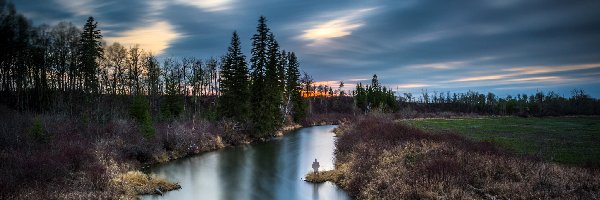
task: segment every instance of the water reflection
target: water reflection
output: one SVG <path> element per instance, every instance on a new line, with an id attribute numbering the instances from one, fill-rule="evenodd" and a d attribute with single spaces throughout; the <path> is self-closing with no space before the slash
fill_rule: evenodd
<path id="1" fill-rule="evenodd" d="M 299 130 L 275 141 L 266 143 L 249 145 L 212 152 L 193 157 L 175 161 L 155 168 L 151 171 L 157 174 L 179 182 L 183 188 L 178 191 L 169 192 L 162 196 L 144 196 L 143 199 L 289 199 L 349 199 L 346 193 L 332 183 L 314 184 L 301 181 L 305 174 L 311 170 L 311 165 L 315 158 L 319 160 L 322 169 L 333 169 L 334 136 L 331 130 L 336 126 L 316 126 Z"/>

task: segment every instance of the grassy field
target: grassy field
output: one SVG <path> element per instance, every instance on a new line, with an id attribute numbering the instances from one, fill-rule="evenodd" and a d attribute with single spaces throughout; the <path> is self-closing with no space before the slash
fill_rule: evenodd
<path id="1" fill-rule="evenodd" d="M 600 117 L 558 117 L 536 118 L 504 117 L 484 117 L 482 118 L 440 119 L 418 119 L 404 120 L 401 122 L 413 125 L 426 130 L 430 130 L 436 132 L 456 132 L 480 141 L 488 141 L 496 143 L 503 147 L 521 154 L 526 154 L 539 156 L 545 159 L 565 164 L 594 166 L 600 168 Z"/>

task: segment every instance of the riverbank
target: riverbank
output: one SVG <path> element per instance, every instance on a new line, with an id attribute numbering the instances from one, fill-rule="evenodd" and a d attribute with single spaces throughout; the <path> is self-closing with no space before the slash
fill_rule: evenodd
<path id="1" fill-rule="evenodd" d="M 148 171 L 172 180 L 178 180 L 183 187 L 175 192 L 167 192 L 159 199 L 197 199 L 199 195 L 204 199 L 246 199 L 250 197 L 257 199 L 278 199 L 301 200 L 311 196 L 323 199 L 349 199 L 345 192 L 333 184 L 320 185 L 317 192 L 312 184 L 303 183 L 299 178 L 305 175 L 307 167 L 317 158 L 323 168 L 333 169 L 333 156 L 335 140 L 331 132 L 335 125 L 305 127 L 269 142 L 261 142 L 205 153 L 201 155 L 174 161 L 156 166 Z M 148 200 L 160 198 L 155 196 L 141 196 L 141 199 Z"/>
<path id="2" fill-rule="evenodd" d="M 493 143 L 471 141 L 457 134 L 433 134 L 414 127 L 395 122 L 389 119 L 369 117 L 339 126 L 336 147 L 336 164 L 335 172 L 326 172 L 332 176 L 322 177 L 306 177 L 312 181 L 323 181 L 317 178 L 325 178 L 338 184 L 353 196 L 362 199 L 437 199 L 441 198 L 456 199 L 570 199 L 600 199 L 600 172 L 596 169 L 573 167 L 527 158 L 509 153 L 497 147 Z"/>
<path id="3" fill-rule="evenodd" d="M 150 138 L 146 138 L 141 134 L 137 124 L 131 120 L 119 119 L 101 123 L 59 114 L 34 115 L 0 107 L 0 121 L 4 121 L 0 130 L 0 158 L 1 162 L 0 167 L 0 187 L 3 191 L 0 195 L 0 199 L 136 199 L 139 194 L 155 193 L 157 188 L 163 192 L 179 188 L 177 184 L 153 175 L 139 172 L 145 167 L 231 146 L 250 143 L 258 140 L 250 137 L 240 125 L 229 121 L 179 120 L 155 124 L 156 134 Z M 301 127 L 300 125 L 287 126 L 281 131 L 281 135 Z"/>

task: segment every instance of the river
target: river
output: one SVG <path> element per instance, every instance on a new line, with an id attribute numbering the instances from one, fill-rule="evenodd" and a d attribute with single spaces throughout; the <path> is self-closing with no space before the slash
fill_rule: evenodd
<path id="1" fill-rule="evenodd" d="M 320 170 L 333 169 L 334 145 L 335 138 L 332 131 L 336 126 L 315 126 L 300 129 L 270 142 L 245 145 L 233 148 L 228 148 L 174 161 L 153 168 L 149 171 L 171 180 L 179 182 L 183 189 L 164 193 L 164 196 L 142 196 L 142 199 L 281 199 L 289 200 L 302 199 L 350 199 L 346 192 L 329 182 L 318 184 L 309 183 L 302 180 L 307 172 L 311 170 L 311 165 L 315 158 L 320 162 Z"/>

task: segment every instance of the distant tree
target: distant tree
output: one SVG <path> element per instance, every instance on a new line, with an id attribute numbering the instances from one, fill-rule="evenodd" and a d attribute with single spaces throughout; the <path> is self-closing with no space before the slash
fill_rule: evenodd
<path id="1" fill-rule="evenodd" d="M 354 92 L 354 98 L 356 107 L 363 111 L 363 112 L 367 112 L 368 110 L 368 103 L 367 90 L 363 87 L 362 83 L 360 83 L 356 85 L 356 88 Z"/>
<path id="2" fill-rule="evenodd" d="M 52 86 L 60 91 L 65 91 L 68 89 L 73 89 L 68 87 L 69 71 L 76 68 L 77 43 L 81 34 L 81 30 L 69 22 L 60 22 L 52 28 L 50 34 L 51 34 L 50 55 L 52 60 L 51 67 L 52 72 L 50 76 L 52 77 Z"/>
<path id="3" fill-rule="evenodd" d="M 170 119 L 174 117 L 178 117 L 183 111 L 183 98 L 181 95 L 181 65 L 171 58 L 165 58 L 163 67 L 164 69 L 163 74 L 165 85 L 165 98 L 161 108 L 162 116 L 166 119 Z"/>
<path id="4" fill-rule="evenodd" d="M 161 86 L 162 88 L 161 74 L 162 74 L 160 66 L 156 58 L 151 54 L 148 54 L 150 55 L 146 58 L 146 62 L 144 66 L 146 67 L 147 75 L 146 83 L 147 87 L 147 93 L 151 100 L 151 106 L 153 110 L 157 110 L 158 101 L 158 97 L 163 94 L 162 93 Z"/>
<path id="5" fill-rule="evenodd" d="M 345 91 L 343 90 L 344 84 L 343 80 L 342 82 L 341 80 L 339 83 L 339 89 L 338 87 L 339 92 L 339 96 L 342 97 L 346 96 L 345 95 Z"/>
<path id="6" fill-rule="evenodd" d="M 129 88 L 129 94 L 133 95 L 137 95 L 141 93 L 142 87 L 142 75 L 143 71 L 142 64 L 144 59 L 143 56 L 143 50 L 139 49 L 139 45 L 135 45 L 130 47 L 128 52 L 129 56 L 128 56 L 126 61 L 128 68 L 128 75 L 127 73 L 128 81 L 127 81 Z"/>
<path id="7" fill-rule="evenodd" d="M 301 79 L 301 84 L 303 92 L 305 97 L 311 97 L 312 95 L 314 80 L 312 77 L 312 76 L 305 72 L 303 72 L 303 75 Z"/>
<path id="8" fill-rule="evenodd" d="M 125 89 L 127 81 L 126 77 L 127 73 L 126 63 L 127 59 L 127 50 L 119 43 L 114 43 L 106 48 L 104 57 L 108 68 L 112 73 L 111 82 L 112 94 L 126 94 Z"/>
<path id="9" fill-rule="evenodd" d="M 369 112 L 373 109 L 379 109 L 382 111 L 392 112 L 397 110 L 398 108 L 397 100 L 394 91 L 385 87 L 382 87 L 378 79 L 377 75 L 373 75 L 373 78 L 370 85 L 363 86 L 361 82 L 358 84 L 354 93 L 355 104 L 357 108 L 358 108 L 365 112 Z M 409 99 L 413 97 L 411 96 Z"/>
<path id="10" fill-rule="evenodd" d="M 429 104 L 429 94 L 427 90 L 428 89 L 422 89 L 422 93 L 423 103 L 428 104 Z"/>
<path id="11" fill-rule="evenodd" d="M 249 114 L 249 101 L 248 103 L 249 90 L 248 69 L 246 64 L 245 57 L 242 52 L 239 37 L 236 31 L 234 32 L 231 40 L 231 44 L 228 49 L 228 53 L 224 56 L 222 63 L 220 79 L 220 91 L 221 95 L 219 98 L 218 109 L 219 116 L 225 118 L 230 118 L 242 122 L 246 120 Z"/>
<path id="12" fill-rule="evenodd" d="M 206 68 L 205 73 L 207 81 L 205 81 L 207 84 L 208 94 L 211 95 L 218 96 L 219 94 L 219 83 L 218 78 L 219 80 L 219 75 L 218 70 L 219 64 L 217 59 L 211 57 L 211 58 L 207 59 L 205 63 L 206 63 Z"/>
<path id="13" fill-rule="evenodd" d="M 50 51 L 49 46 L 50 48 L 51 37 L 48 25 L 42 25 L 35 28 L 32 31 L 28 53 L 27 63 L 29 70 L 29 81 L 32 86 L 30 91 L 31 97 L 28 99 L 30 107 L 38 111 L 47 109 L 50 104 L 49 79 L 51 58 L 48 55 Z"/>
<path id="14" fill-rule="evenodd" d="M 25 91 L 28 86 L 27 84 L 28 76 L 28 66 L 27 64 L 30 46 L 31 32 L 31 27 L 26 18 L 22 15 L 16 12 L 14 4 L 10 3 L 4 4 L 0 4 L 1 13 L 0 18 L 0 68 L 2 89 L 6 94 L 2 97 L 3 102 L 8 100 L 6 97 L 10 91 L 16 92 L 16 99 L 13 104 L 19 109 L 24 109 L 26 105 L 26 95 Z"/>

